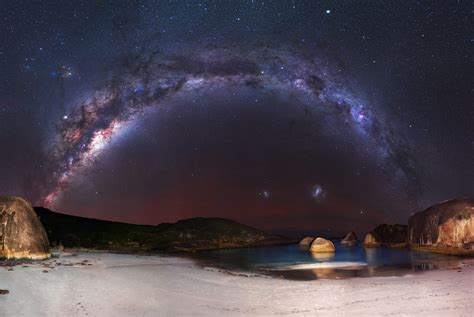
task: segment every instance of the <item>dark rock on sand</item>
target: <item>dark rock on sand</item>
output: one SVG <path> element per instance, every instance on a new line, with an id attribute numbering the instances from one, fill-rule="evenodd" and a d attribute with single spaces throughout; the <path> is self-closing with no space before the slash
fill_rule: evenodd
<path id="1" fill-rule="evenodd" d="M 423 211 L 416 213 L 410 217 L 408 227 L 408 239 L 410 247 L 419 250 L 446 254 L 461 255 L 474 255 L 474 199 L 466 198 L 446 201 L 435 205 Z"/>
<path id="2" fill-rule="evenodd" d="M 335 247 L 333 243 L 329 240 L 323 239 L 325 238 L 317 237 L 311 244 L 309 248 L 309 251 L 317 253 L 330 253 L 335 252 Z"/>
<path id="3" fill-rule="evenodd" d="M 356 244 L 357 244 L 357 236 L 354 231 L 353 233 L 352 231 L 350 232 L 348 232 L 345 237 L 341 240 L 341 244 L 344 245 L 348 246 L 352 246 Z"/>
<path id="4" fill-rule="evenodd" d="M 18 197 L 0 197 L 0 258 L 15 259 L 25 258 L 30 259 L 45 259 L 51 256 L 48 238 L 42 224 L 41 223 L 31 205 L 23 199 Z"/>
<path id="5" fill-rule="evenodd" d="M 9 290 L 1 289 L 0 290 L 0 295 L 4 295 L 9 294 Z"/>

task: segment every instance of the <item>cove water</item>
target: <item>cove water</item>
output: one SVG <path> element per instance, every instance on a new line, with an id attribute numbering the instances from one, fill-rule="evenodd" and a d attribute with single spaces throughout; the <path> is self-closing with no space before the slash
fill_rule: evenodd
<path id="1" fill-rule="evenodd" d="M 332 254 L 312 253 L 307 249 L 296 244 L 264 247 L 217 250 L 200 253 L 198 258 L 208 264 L 224 269 L 252 272 L 292 279 L 305 280 L 324 278 L 337 278 L 401 275 L 427 270 L 442 268 L 456 268 L 462 265 L 464 258 L 416 251 L 405 248 L 388 248 L 384 247 L 372 248 L 365 248 L 360 243 L 354 246 L 344 246 L 335 241 L 336 252 Z"/>

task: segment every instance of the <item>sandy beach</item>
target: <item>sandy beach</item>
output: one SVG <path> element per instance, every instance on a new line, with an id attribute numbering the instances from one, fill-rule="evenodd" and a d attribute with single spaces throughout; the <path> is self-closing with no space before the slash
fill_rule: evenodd
<path id="1" fill-rule="evenodd" d="M 249 274 L 234 274 L 210 267 L 203 267 L 192 260 L 178 257 L 129 255 L 105 253 L 78 253 L 73 256 L 68 254 L 47 261 L 26 264 L 13 267 L 0 267 L 0 289 L 8 289 L 10 294 L 0 295 L 0 316 L 250 316 L 264 316 L 279 315 L 304 316 L 470 316 L 472 312 L 472 301 L 474 297 L 474 261 L 467 258 L 461 268 L 444 270 L 435 270 L 398 277 L 379 277 L 336 280 L 296 281 Z"/>

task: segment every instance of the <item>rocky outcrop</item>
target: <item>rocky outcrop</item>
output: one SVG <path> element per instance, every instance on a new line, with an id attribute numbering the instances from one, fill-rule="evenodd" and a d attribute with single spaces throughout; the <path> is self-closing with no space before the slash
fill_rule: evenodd
<path id="1" fill-rule="evenodd" d="M 474 255 L 474 199 L 465 198 L 467 199 L 457 199 L 443 202 L 433 206 L 423 211 L 416 213 L 410 217 L 408 227 L 408 240 L 410 247 L 418 250 L 457 255 Z"/>
<path id="2" fill-rule="evenodd" d="M 367 233 L 364 239 L 364 241 L 363 243 L 365 247 L 377 247 L 381 245 L 381 240 L 379 236 L 375 233 L 374 232 L 371 232 Z"/>
<path id="3" fill-rule="evenodd" d="M 335 252 L 335 247 L 333 243 L 329 240 L 324 239 L 319 237 L 314 240 L 311 244 L 309 248 L 309 251 L 317 253 L 330 253 Z"/>
<path id="4" fill-rule="evenodd" d="M 364 240 L 364 245 L 368 247 L 386 246 L 389 247 L 405 247 L 407 244 L 407 226 L 399 224 L 391 225 L 385 224 L 381 224 L 373 230 L 367 234 Z"/>
<path id="5" fill-rule="evenodd" d="M 314 240 L 316 238 L 312 237 L 306 237 L 302 239 L 299 243 L 299 245 L 305 247 L 309 247 Z"/>
<path id="6" fill-rule="evenodd" d="M 357 236 L 354 231 L 353 233 L 352 231 L 350 232 L 348 232 L 345 237 L 341 240 L 341 244 L 344 245 L 348 246 L 352 246 L 356 244 L 357 244 Z"/>
<path id="7" fill-rule="evenodd" d="M 45 231 L 41 223 L 32 207 L 28 202 L 21 198 L 15 197 L 0 197 L 0 258 L 15 259 L 25 258 L 30 259 L 45 259 L 50 257 L 50 248 L 48 239 Z"/>

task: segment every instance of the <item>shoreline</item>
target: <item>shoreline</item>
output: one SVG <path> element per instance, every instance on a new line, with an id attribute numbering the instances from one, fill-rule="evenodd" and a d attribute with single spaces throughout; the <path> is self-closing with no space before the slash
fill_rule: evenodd
<path id="1" fill-rule="evenodd" d="M 13 272 L 0 267 L 0 289 L 8 289 L 10 294 L 0 295 L 0 316 L 54 316 L 59 315 L 82 316 L 150 316 L 162 315 L 185 316 L 241 316 L 245 315 L 264 316 L 279 314 L 296 316 L 317 315 L 396 315 L 470 316 L 474 278 L 474 260 L 467 259 L 459 269 L 440 269 L 402 276 L 353 278 L 337 280 L 323 279 L 308 281 L 299 281 L 277 278 L 255 274 L 220 270 L 219 268 L 201 266 L 194 259 L 165 255 L 143 255 L 87 252 L 61 256 L 57 258 L 13 267 Z"/>

